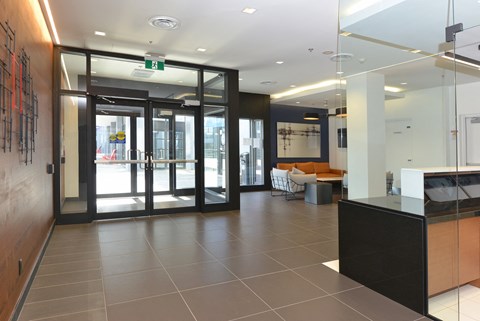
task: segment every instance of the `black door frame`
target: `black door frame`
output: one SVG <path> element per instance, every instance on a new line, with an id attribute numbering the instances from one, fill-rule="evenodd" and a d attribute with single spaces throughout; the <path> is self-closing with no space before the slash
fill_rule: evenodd
<path id="1" fill-rule="evenodd" d="M 91 97 L 90 103 L 92 112 L 90 138 L 87 143 L 91 145 L 88 149 L 92 154 L 93 158 L 89 159 L 95 159 L 96 145 L 96 125 L 97 105 L 108 105 L 113 106 L 118 105 L 144 108 L 145 129 L 145 158 L 153 156 L 152 122 L 154 108 L 173 110 L 188 110 L 192 111 L 195 118 L 195 137 L 200 136 L 200 130 L 197 125 L 199 121 L 200 113 L 199 109 L 194 107 L 185 107 L 179 102 L 174 101 L 162 102 L 147 100 L 143 100 L 101 96 L 103 97 Z M 93 162 L 89 162 L 91 167 L 89 170 L 93 175 L 88 189 L 91 193 L 88 206 L 90 214 L 92 212 L 92 219 L 106 219 L 158 215 L 183 212 L 199 211 L 200 205 L 199 180 L 199 169 L 198 162 L 195 166 L 195 206 L 187 207 L 179 207 L 163 209 L 154 209 L 153 197 L 159 193 L 154 193 L 153 188 L 153 171 L 145 169 L 145 209 L 123 212 L 118 212 L 98 213 L 96 203 L 97 198 L 96 187 L 96 166 Z M 183 194 L 176 189 L 175 182 L 175 172 L 174 168 L 175 164 L 169 164 L 170 186 L 170 190 L 164 194 L 170 193 L 181 195 Z M 170 139 L 170 160 L 175 154 L 175 134 L 173 130 Z M 195 159 L 200 159 L 199 139 L 195 139 Z M 124 116 L 128 114 L 132 116 L 133 113 L 120 112 L 111 112 L 112 115 L 120 115 Z M 171 117 L 170 128 L 175 129 L 174 121 L 175 111 Z M 132 173 L 132 184 L 135 179 L 135 189 L 136 187 L 136 174 Z M 113 194 L 111 195 L 105 195 L 102 197 L 118 196 L 123 194 Z M 152 166 L 152 164 L 146 164 L 146 166 Z M 138 193 L 135 195 L 140 195 L 143 193 Z"/>

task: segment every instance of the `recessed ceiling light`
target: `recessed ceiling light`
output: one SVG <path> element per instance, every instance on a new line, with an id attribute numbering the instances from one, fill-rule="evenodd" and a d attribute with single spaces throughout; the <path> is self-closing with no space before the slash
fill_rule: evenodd
<path id="1" fill-rule="evenodd" d="M 351 35 L 353 33 L 349 32 L 343 32 L 339 34 L 342 36 L 347 37 Z"/>
<path id="2" fill-rule="evenodd" d="M 177 29 L 179 28 L 181 24 L 179 20 L 175 18 L 167 16 L 155 16 L 148 19 L 148 22 L 151 26 L 165 30 L 172 30 Z"/>
<path id="3" fill-rule="evenodd" d="M 106 33 L 101 31 L 95 31 L 94 34 L 98 36 L 106 36 Z"/>
<path id="4" fill-rule="evenodd" d="M 206 52 L 207 50 L 207 49 L 199 47 L 199 48 L 196 49 L 197 51 L 202 52 Z"/>
<path id="5" fill-rule="evenodd" d="M 413 49 L 409 51 L 412 53 L 416 53 L 414 54 L 419 53 L 422 51 L 417 49 Z"/>
<path id="6" fill-rule="evenodd" d="M 399 84 L 403 85 L 407 85 L 409 83 L 405 82 L 403 82 Z"/>
<path id="7" fill-rule="evenodd" d="M 293 88 L 297 87 L 295 86 L 297 85 L 291 85 L 288 87 Z"/>
<path id="8" fill-rule="evenodd" d="M 345 72 L 341 71 L 337 71 L 336 73 L 339 75 L 343 74 Z"/>
<path id="9" fill-rule="evenodd" d="M 336 96 L 341 96 L 341 94 L 339 93 L 337 93 Z"/>
<path id="10" fill-rule="evenodd" d="M 182 80 L 178 80 L 178 83 L 183 83 L 183 81 Z"/>
<path id="11" fill-rule="evenodd" d="M 248 7 L 247 7 L 243 9 L 242 12 L 247 14 L 251 14 L 255 13 L 257 9 Z"/>
<path id="12" fill-rule="evenodd" d="M 283 61 L 276 61 L 276 64 L 282 64 L 285 62 Z"/>
<path id="13" fill-rule="evenodd" d="M 92 70 L 91 73 L 92 74 L 96 74 L 97 72 Z"/>
<path id="14" fill-rule="evenodd" d="M 300 104 L 299 100 L 298 102 L 297 100 L 296 104 Z"/>
<path id="15" fill-rule="evenodd" d="M 48 0 L 44 0 L 45 10 L 46 8 L 48 18 L 49 20 L 50 26 L 52 30 L 53 36 L 54 39 L 56 44 L 59 45 L 60 43 L 60 41 L 55 24 L 51 10 Z"/>

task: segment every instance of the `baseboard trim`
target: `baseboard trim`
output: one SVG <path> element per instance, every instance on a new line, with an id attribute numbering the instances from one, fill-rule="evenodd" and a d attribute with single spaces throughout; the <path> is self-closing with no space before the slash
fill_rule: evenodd
<path id="1" fill-rule="evenodd" d="M 22 309 L 34 280 L 49 243 L 55 227 L 55 220 L 51 226 L 47 237 L 45 240 L 41 250 L 37 256 L 35 265 L 31 272 L 18 300 L 11 316 L 9 320 L 12 321 L 17 321 L 20 315 Z"/>

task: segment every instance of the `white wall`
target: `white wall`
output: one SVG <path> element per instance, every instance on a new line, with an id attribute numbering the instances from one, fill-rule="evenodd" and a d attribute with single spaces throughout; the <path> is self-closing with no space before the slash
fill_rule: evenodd
<path id="1" fill-rule="evenodd" d="M 400 187 L 400 167 L 409 168 L 439 166 L 455 166 L 455 136 L 451 131 L 455 129 L 455 111 L 453 103 L 453 87 L 438 87 L 422 90 L 406 92 L 404 98 L 385 101 L 386 143 L 386 170 L 394 172 L 394 186 Z M 480 113 L 480 106 L 477 95 L 480 91 L 480 83 L 458 86 L 458 96 L 459 114 L 465 114 Z M 330 167 L 335 168 L 347 168 L 346 149 L 337 148 L 337 135 L 336 131 L 339 127 L 337 118 L 331 117 L 329 121 L 330 153 Z M 402 130 L 402 134 L 397 133 Z"/>
<path id="2" fill-rule="evenodd" d="M 449 102 L 450 88 L 437 87 L 428 89 L 409 92 L 405 93 L 405 98 L 385 101 L 385 116 L 387 125 L 387 129 L 394 130 L 404 127 L 404 137 L 400 138 L 387 134 L 387 150 L 395 149 L 395 155 L 404 155 L 404 159 L 397 160 L 395 163 L 387 162 L 387 170 L 394 171 L 394 186 L 400 186 L 400 167 L 414 168 L 438 166 L 448 166 L 449 152 L 447 139 L 450 132 L 449 123 Z M 405 126 L 412 126 L 407 130 Z"/>
<path id="3" fill-rule="evenodd" d="M 457 109 L 458 119 L 457 117 L 459 134 L 458 137 L 459 149 L 458 153 L 459 165 L 463 166 L 466 164 L 465 159 L 465 143 L 464 138 L 465 130 L 465 125 L 463 121 L 464 117 L 473 116 L 480 116 L 480 106 L 479 102 L 480 90 L 480 82 L 474 82 L 476 83 L 471 83 L 457 86 Z M 454 149 L 455 145 L 455 140 L 453 136 L 450 141 L 451 149 L 455 150 Z M 452 129 L 455 129 L 454 117 L 450 117 L 452 118 Z M 454 114 L 454 110 L 452 113 Z"/>

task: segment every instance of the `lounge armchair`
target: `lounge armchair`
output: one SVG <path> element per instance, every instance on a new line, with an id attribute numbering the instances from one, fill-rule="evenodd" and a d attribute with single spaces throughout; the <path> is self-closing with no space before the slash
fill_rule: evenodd
<path id="1" fill-rule="evenodd" d="M 315 183 L 317 178 L 315 174 L 295 174 L 291 173 L 287 170 L 281 170 L 274 167 L 271 172 L 272 187 L 271 194 L 273 196 L 284 196 L 286 200 L 299 199 L 298 194 L 304 192 L 306 183 Z"/>

